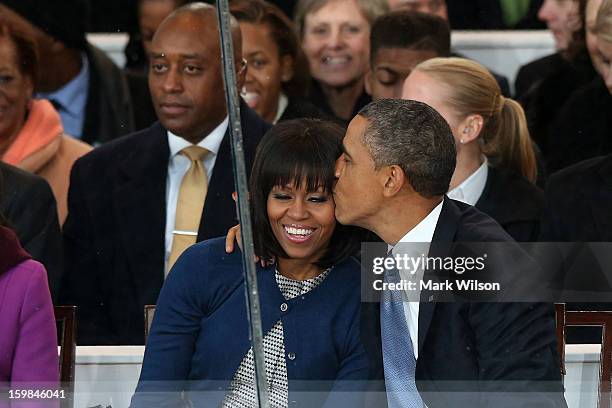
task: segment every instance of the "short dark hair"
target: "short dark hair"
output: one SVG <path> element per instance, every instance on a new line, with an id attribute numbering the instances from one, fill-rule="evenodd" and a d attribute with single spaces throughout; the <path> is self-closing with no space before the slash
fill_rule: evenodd
<path id="1" fill-rule="evenodd" d="M 315 191 L 321 187 L 331 195 L 335 180 L 335 162 L 342 152 L 342 139 L 345 131 L 337 124 L 314 119 L 296 119 L 279 123 L 267 132 L 258 146 L 250 179 L 251 207 L 253 222 L 255 253 L 263 259 L 287 256 L 273 233 L 267 213 L 267 204 L 268 196 L 273 187 L 294 183 L 299 187 L 304 182 L 308 191 Z M 356 253 L 359 247 L 360 229 L 346 226 L 337 223 L 326 253 L 315 264 L 322 268 L 327 268 L 344 260 Z"/>
<path id="2" fill-rule="evenodd" d="M 255 24 L 267 25 L 270 31 L 272 39 L 276 44 L 279 50 L 279 57 L 288 56 L 292 58 L 293 64 L 293 75 L 292 79 L 282 84 L 283 90 L 289 97 L 303 96 L 307 88 L 310 76 L 307 62 L 300 45 L 293 24 L 280 8 L 264 0 L 233 0 L 230 4 L 230 13 L 240 22 Z"/>
<path id="3" fill-rule="evenodd" d="M 378 17 L 373 24 L 370 37 L 371 53 L 371 64 L 373 65 L 378 50 L 382 48 L 396 48 L 435 52 L 440 57 L 450 57 L 450 28 L 447 22 L 441 17 L 424 13 L 404 10 L 399 10 Z"/>
<path id="4" fill-rule="evenodd" d="M 368 125 L 364 133 L 364 142 L 370 153 L 377 169 L 390 165 L 398 165 L 404 172 L 412 188 L 423 197 L 429 198 L 446 195 L 456 164 L 456 153 L 455 142 L 450 127 L 442 116 L 428 105 L 417 101 L 396 99 L 383 99 L 367 104 L 358 114 L 368 120 Z"/>
<path id="5" fill-rule="evenodd" d="M 7 22 L 0 18 L 0 38 L 6 38 L 14 44 L 18 68 L 21 74 L 30 78 L 34 86 L 36 86 L 38 71 L 38 55 L 36 45 L 32 37 L 26 33 L 19 30 L 13 27 Z"/>

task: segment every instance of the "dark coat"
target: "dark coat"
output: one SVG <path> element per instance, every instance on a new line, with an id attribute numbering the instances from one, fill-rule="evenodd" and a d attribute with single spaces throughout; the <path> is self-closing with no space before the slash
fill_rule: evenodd
<path id="1" fill-rule="evenodd" d="M 547 168 L 550 174 L 580 161 L 612 153 L 612 139 L 611 135 L 612 125 L 612 97 L 601 77 L 597 76 L 592 82 L 581 87 L 573 93 L 562 109 L 552 129 L 547 158 Z"/>
<path id="2" fill-rule="evenodd" d="M 556 173 L 550 177 L 546 190 L 547 209 L 543 229 L 543 239 L 550 241 L 570 242 L 574 241 L 589 242 L 595 242 L 612 241 L 612 155 L 595 158 L 581 162 Z"/>
<path id="3" fill-rule="evenodd" d="M 349 122 L 344 119 L 336 117 L 324 94 L 320 85 L 317 81 L 313 80 L 307 94 L 307 101 L 316 107 L 329 117 L 334 118 L 341 123 L 347 124 Z M 357 100 L 352 110 L 351 119 L 364 107 L 372 100 L 370 96 L 364 90 Z"/>
<path id="4" fill-rule="evenodd" d="M 489 166 L 489 171 L 485 187 L 481 196 L 474 206 L 491 217 L 501 225 L 508 234 L 518 242 L 528 242 L 537 241 L 540 233 L 540 225 L 545 201 L 543 191 L 539 188 L 522 177 L 512 173 L 504 172 Z"/>
<path id="5" fill-rule="evenodd" d="M 304 99 L 294 98 L 290 98 L 287 106 L 285 110 L 279 119 L 278 122 L 295 119 L 306 118 L 324 119 L 328 116 L 315 106 L 311 103 Z"/>
<path id="6" fill-rule="evenodd" d="M 552 304 L 531 303 L 455 301 L 451 302 L 437 302 L 438 294 L 422 290 L 418 322 L 418 357 L 416 369 L 416 383 L 424 403 L 429 407 L 513 407 L 526 405 L 533 406 L 565 406 L 556 342 L 554 309 Z M 500 281 L 515 281 L 514 268 L 520 261 L 531 262 L 504 231 L 488 216 L 470 206 L 446 198 L 431 242 L 429 257 L 457 256 L 453 244 L 480 242 L 506 242 L 512 251 L 504 256 L 501 251 L 499 265 L 506 265 L 505 273 L 496 275 Z M 380 333 L 380 303 L 363 303 L 362 334 L 370 359 L 371 377 L 381 385 L 384 377 Z M 496 393 L 501 391 L 512 392 L 510 400 Z M 385 401 L 376 401 L 377 406 L 384 405 Z"/>
<path id="7" fill-rule="evenodd" d="M 155 303 L 164 279 L 164 270 L 167 169 L 170 155 L 166 130 L 158 122 L 149 128 L 104 145 L 78 160 L 73 167 L 68 202 L 69 213 L 64 228 L 66 271 L 61 299 L 66 304 L 76 304 L 79 308 L 79 344 L 143 344 L 143 305 Z M 227 132 L 220 147 L 209 186 L 197 241 L 223 235 L 236 223 L 235 204 L 230 195 L 235 191 L 229 137 Z M 255 113 L 243 105 L 242 119 L 246 165 L 250 171 L 256 147 L 269 125 L 261 120 Z"/>
<path id="8" fill-rule="evenodd" d="M 610 310 L 612 306 L 612 282 L 611 267 L 608 255 L 611 249 L 612 231 L 612 155 L 583 161 L 556 173 L 549 180 L 546 190 L 547 206 L 543 223 L 541 241 L 546 242 L 562 242 L 553 255 L 548 257 L 552 264 L 547 267 L 557 274 L 556 280 L 563 293 L 561 301 L 568 302 L 568 310 Z M 568 343 L 599 343 L 601 339 L 600 328 L 569 328 L 567 336 Z"/>
<path id="9" fill-rule="evenodd" d="M 525 111 L 531 137 L 537 144 L 541 150 L 545 161 L 547 160 L 550 149 L 555 143 L 555 136 L 552 131 L 552 127 L 558 117 L 563 106 L 573 92 L 581 86 L 590 82 L 597 75 L 590 61 L 588 54 L 586 52 L 575 57 L 571 62 L 556 54 L 536 61 L 522 68 L 517 77 L 517 86 L 528 90 L 518 97 Z M 523 79 L 528 76 L 532 79 Z"/>
<path id="10" fill-rule="evenodd" d="M 42 263 L 46 268 L 49 281 L 49 285 L 53 299 L 57 300 L 61 277 L 63 273 L 62 250 L 62 240 L 57 215 L 56 202 L 50 187 L 44 179 L 4 163 L 0 161 L 0 212 L 7 220 L 9 225 L 16 233 L 23 248 L 36 260 Z"/>
<path id="11" fill-rule="evenodd" d="M 538 11 L 542 4 L 543 0 L 532 0 L 524 17 L 513 27 L 509 27 L 504 20 L 503 11 L 499 1 L 481 0 L 446 0 L 448 11 L 450 26 L 455 30 L 493 30 L 513 28 L 520 29 L 541 29 L 545 28 L 544 24 L 538 20 L 537 15 Z"/>
<path id="12" fill-rule="evenodd" d="M 86 52 L 90 66 L 89 88 L 88 92 L 83 125 L 82 140 L 90 144 L 103 143 L 135 131 L 133 102 L 127 80 L 123 71 L 115 65 L 113 61 L 102 51 L 92 45 L 88 45 Z"/>

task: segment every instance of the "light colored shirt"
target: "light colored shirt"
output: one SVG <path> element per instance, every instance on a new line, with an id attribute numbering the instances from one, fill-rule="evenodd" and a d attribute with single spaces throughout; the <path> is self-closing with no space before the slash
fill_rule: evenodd
<path id="1" fill-rule="evenodd" d="M 285 111 L 288 105 L 288 100 L 287 96 L 283 93 L 279 94 L 279 98 L 276 116 L 272 123 L 275 124 L 277 123 Z"/>
<path id="2" fill-rule="evenodd" d="M 53 103 L 60 115 L 63 127 L 65 133 L 78 139 L 82 139 L 90 79 L 90 69 L 88 59 L 84 52 L 81 56 L 82 66 L 78 75 L 61 88 L 53 92 L 41 93 L 36 94 L 36 98 L 47 99 Z"/>
<path id="3" fill-rule="evenodd" d="M 185 156 L 180 154 L 181 150 L 192 145 L 190 142 L 168 131 L 167 133 L 170 152 L 166 185 L 166 212 L 165 245 L 165 264 L 167 265 L 172 246 L 173 233 L 175 222 L 176 209 L 180 187 L 183 178 L 191 164 L 190 160 Z M 210 151 L 203 159 L 203 165 L 206 171 L 208 182 L 210 182 L 218 153 L 225 134 L 228 128 L 229 119 L 226 117 L 223 122 L 201 141 L 197 145 Z"/>
<path id="4" fill-rule="evenodd" d="M 447 196 L 452 199 L 474 206 L 480 198 L 485 188 L 488 175 L 488 160 L 485 158 L 481 166 L 458 186 L 448 192 Z"/>
<path id="5" fill-rule="evenodd" d="M 402 255 L 406 254 L 413 257 L 428 256 L 429 249 L 442 208 L 444 202 L 441 202 L 418 224 L 412 229 L 394 246 L 392 251 L 393 255 Z M 418 360 L 418 328 L 419 302 L 413 301 L 403 303 L 406 320 L 413 346 L 415 357 Z M 423 276 L 423 270 L 417 271 L 415 276 L 410 276 L 410 272 L 403 269 L 399 269 L 400 277 L 403 280 L 415 280 L 420 281 Z M 411 290 L 409 295 L 411 299 L 419 298 L 420 290 L 416 290 Z"/>

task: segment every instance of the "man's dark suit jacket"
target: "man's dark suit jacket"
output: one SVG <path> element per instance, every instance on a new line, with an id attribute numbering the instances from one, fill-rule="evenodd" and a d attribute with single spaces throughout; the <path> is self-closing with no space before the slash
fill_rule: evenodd
<path id="1" fill-rule="evenodd" d="M 539 240 L 540 226 L 545 203 L 544 194 L 541 189 L 520 176 L 489 167 L 487 180 L 482 195 L 474 206 L 491 217 L 501 225 L 508 234 L 518 242 L 530 242 Z"/>
<path id="2" fill-rule="evenodd" d="M 18 237 L 23 248 L 36 260 L 42 263 L 46 268 L 53 301 L 57 300 L 60 282 L 63 269 L 62 260 L 62 240 L 59 226 L 55 199 L 48 183 L 42 178 L 4 163 L 0 161 L 0 212 L 7 220 L 10 228 L 14 230 Z"/>
<path id="3" fill-rule="evenodd" d="M 101 146 L 76 162 L 72 170 L 68 204 L 69 213 L 64 228 L 66 269 L 61 299 L 63 304 L 73 304 L 79 307 L 79 344 L 143 344 L 144 338 L 143 305 L 155 304 L 164 279 L 164 271 L 167 170 L 170 156 L 166 130 L 157 122 L 149 128 Z M 204 210 L 197 241 L 223 235 L 236 223 L 235 204 L 230 194 L 235 191 L 229 137 L 228 132 L 222 141 L 208 189 Z M 256 147 L 269 126 L 243 104 L 242 109 L 243 141 L 247 167 L 250 171 Z"/>
<path id="4" fill-rule="evenodd" d="M 608 242 L 612 242 L 612 155 L 583 161 L 556 173 L 549 180 L 546 190 L 547 205 L 543 223 L 541 241 L 546 242 L 562 242 L 562 255 L 554 258 L 559 262 L 553 266 L 558 270 L 557 280 L 564 291 L 571 291 L 577 294 L 576 298 L 564 294 L 560 301 L 575 301 L 568 304 L 568 310 L 609 310 L 612 306 L 612 279 L 609 261 L 605 262 L 605 252 L 609 252 Z M 601 332 L 599 328 L 569 328 L 567 336 L 568 343 L 601 343 Z M 605 242 L 604 246 L 584 244 Z"/>
<path id="5" fill-rule="evenodd" d="M 565 406 L 556 343 L 554 310 L 552 304 L 475 302 L 471 301 L 437 302 L 435 293 L 422 290 L 418 322 L 418 359 L 416 369 L 417 388 L 428 408 L 440 407 L 523 406 Z M 507 242 L 513 246 L 512 239 L 489 217 L 471 206 L 445 198 L 429 251 L 429 257 L 456 256 L 451 247 L 458 243 L 489 242 Z M 362 322 L 362 337 L 370 357 L 371 377 L 379 386 L 384 378 L 380 332 L 380 303 L 363 303 Z M 379 400 L 370 402 L 379 406 L 385 404 L 383 389 L 377 388 Z M 507 260 L 499 259 L 500 263 L 515 265 L 518 260 L 513 258 L 517 252 L 513 251 Z M 515 280 L 515 276 L 499 277 L 508 281 Z M 511 391 L 505 398 L 497 392 Z"/>
<path id="6" fill-rule="evenodd" d="M 124 73 L 103 51 L 89 44 L 86 50 L 90 65 L 90 81 L 83 125 L 82 140 L 90 144 L 103 143 L 144 128 L 155 122 L 156 118 L 151 99 L 146 77 Z"/>

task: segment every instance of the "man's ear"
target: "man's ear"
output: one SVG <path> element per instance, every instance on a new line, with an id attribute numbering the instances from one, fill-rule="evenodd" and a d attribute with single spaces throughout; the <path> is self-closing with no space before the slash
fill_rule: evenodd
<path id="1" fill-rule="evenodd" d="M 290 55 L 286 55 L 281 57 L 281 82 L 285 83 L 291 81 L 294 75 L 294 63 L 293 59 Z"/>
<path id="2" fill-rule="evenodd" d="M 236 63 L 236 68 L 237 74 L 236 78 L 239 91 L 242 89 L 246 80 L 246 76 L 248 68 L 247 60 L 243 58 L 242 60 Z"/>
<path id="3" fill-rule="evenodd" d="M 394 196 L 399 193 L 404 186 L 407 181 L 407 178 L 403 170 L 399 166 L 395 165 L 391 165 L 384 168 L 381 173 L 383 178 L 384 187 L 383 185 L 383 193 L 386 197 L 390 197 Z"/>

